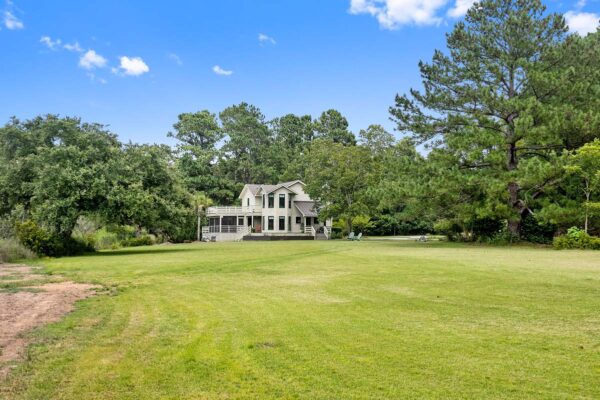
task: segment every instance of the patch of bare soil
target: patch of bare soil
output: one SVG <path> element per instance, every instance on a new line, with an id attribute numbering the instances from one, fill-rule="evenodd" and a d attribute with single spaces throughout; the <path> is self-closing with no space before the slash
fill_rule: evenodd
<path id="1" fill-rule="evenodd" d="M 37 327 L 59 320 L 63 316 L 73 310 L 75 302 L 93 295 L 95 290 L 101 287 L 97 285 L 85 284 L 65 281 L 39 284 L 40 280 L 48 280 L 46 276 L 37 273 L 30 267 L 19 265 L 0 264 L 0 275 L 6 283 L 6 279 L 14 279 L 19 281 L 21 285 L 13 291 L 0 292 L 0 380 L 6 376 L 11 367 L 10 362 L 20 359 L 28 342 L 26 333 Z M 31 286 L 23 285 L 24 280 L 33 281 Z"/>

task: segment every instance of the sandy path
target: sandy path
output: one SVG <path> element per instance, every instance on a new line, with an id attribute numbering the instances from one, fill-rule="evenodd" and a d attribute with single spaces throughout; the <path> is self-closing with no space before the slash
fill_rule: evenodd
<path id="1" fill-rule="evenodd" d="M 11 367 L 11 361 L 20 360 L 29 341 L 25 334 L 35 328 L 58 320 L 64 315 L 72 311 L 75 302 L 90 296 L 94 294 L 94 289 L 101 288 L 96 285 L 67 282 L 53 282 L 39 285 L 39 280 L 48 280 L 47 276 L 38 274 L 30 267 L 19 265 L 0 264 L 0 275 L 4 282 L 21 282 L 31 280 L 36 281 L 37 286 L 20 287 L 16 292 L 0 292 L 0 379 L 6 376 Z"/>

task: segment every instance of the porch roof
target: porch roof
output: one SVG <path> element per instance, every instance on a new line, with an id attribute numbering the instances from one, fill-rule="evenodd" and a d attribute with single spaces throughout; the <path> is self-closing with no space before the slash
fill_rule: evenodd
<path id="1" fill-rule="evenodd" d="M 317 212 L 315 208 L 315 202 L 313 201 L 295 201 L 294 204 L 297 209 L 303 216 L 308 217 L 316 217 L 318 216 Z"/>

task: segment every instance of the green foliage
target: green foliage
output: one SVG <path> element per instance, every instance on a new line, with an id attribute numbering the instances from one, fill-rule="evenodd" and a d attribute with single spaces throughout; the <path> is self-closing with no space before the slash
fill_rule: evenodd
<path id="1" fill-rule="evenodd" d="M 563 149 L 600 132 L 600 108 L 598 104 L 598 65 L 600 50 L 597 33 L 583 39 L 568 36 L 562 15 L 546 13 L 540 0 L 485 0 L 477 3 L 447 36 L 447 51 L 436 51 L 430 63 L 421 62 L 419 66 L 423 81 L 423 91 L 411 90 L 410 95 L 397 96 L 395 108 L 390 109 L 400 131 L 412 134 L 414 138 L 432 148 L 429 158 L 437 178 L 431 187 L 448 196 L 433 202 L 434 210 L 441 217 L 454 220 L 460 225 L 468 226 L 474 218 L 490 218 L 507 220 L 507 227 L 514 236 L 521 235 L 521 218 L 537 206 L 560 181 L 562 176 L 559 160 Z"/>
<path id="2" fill-rule="evenodd" d="M 36 257 L 36 254 L 24 246 L 16 240 L 8 238 L 4 239 L 0 238 L 0 263 L 7 263 L 17 261 L 19 260 L 32 259 Z"/>
<path id="3" fill-rule="evenodd" d="M 600 237 L 595 237 L 591 236 L 584 231 L 576 227 L 570 227 L 566 235 L 562 235 L 554 238 L 553 245 L 554 249 L 585 249 L 600 250 Z"/>
<path id="4" fill-rule="evenodd" d="M 347 119 L 338 111 L 333 109 L 331 109 L 322 113 L 319 118 L 315 122 L 316 136 L 320 138 L 344 145 L 356 145 L 356 139 L 353 133 L 349 131 Z"/>
<path id="5" fill-rule="evenodd" d="M 378 181 L 380 165 L 374 162 L 370 152 L 367 148 L 360 146 L 347 146 L 327 140 L 320 140 L 313 142 L 308 157 L 307 174 L 308 178 L 306 189 L 307 193 L 321 204 L 320 219 L 332 218 L 345 220 L 348 232 L 352 230 L 354 218 L 360 215 L 368 215 L 375 204 L 375 200 L 367 191 Z"/>
<path id="6" fill-rule="evenodd" d="M 120 146 L 115 136 L 97 124 L 86 124 L 75 118 L 60 118 L 50 115 L 22 122 L 14 119 L 0 130 L 0 179 L 4 184 L 0 185 L 0 213 L 9 214 L 19 206 L 31 213 L 29 217 L 34 219 L 55 235 L 65 238 L 69 238 L 80 214 L 89 211 L 95 211 L 106 206 L 106 194 L 109 190 L 106 177 L 110 174 L 110 161 L 119 154 Z"/>
<path id="7" fill-rule="evenodd" d="M 554 235 L 557 230 L 557 225 L 539 220 L 533 215 L 529 214 L 522 220 L 522 239 L 527 242 L 543 244 L 551 244 L 553 240 Z"/>
<path id="8" fill-rule="evenodd" d="M 124 247 L 132 247 L 152 245 L 156 242 L 154 237 L 150 235 L 142 235 L 138 237 L 129 238 L 122 241 L 121 240 L 121 245 Z"/>
<path id="9" fill-rule="evenodd" d="M 76 255 L 95 251 L 89 244 L 71 237 L 65 238 L 51 231 L 45 229 L 37 225 L 34 221 L 29 220 L 17 224 L 16 229 L 17 236 L 21 244 L 33 252 L 39 255 L 43 255 L 55 257 Z"/>
<path id="10" fill-rule="evenodd" d="M 352 226 L 356 233 L 361 232 L 365 232 L 373 227 L 373 224 L 370 217 L 366 215 L 357 215 L 359 216 L 355 216 L 352 220 Z"/>
<path id="11" fill-rule="evenodd" d="M 413 218 L 407 218 L 407 213 L 403 212 L 400 212 L 396 214 L 388 214 L 384 213 L 376 215 L 371 219 L 370 225 L 365 232 L 370 236 L 406 235 L 433 233 L 433 224 L 425 219 Z"/>

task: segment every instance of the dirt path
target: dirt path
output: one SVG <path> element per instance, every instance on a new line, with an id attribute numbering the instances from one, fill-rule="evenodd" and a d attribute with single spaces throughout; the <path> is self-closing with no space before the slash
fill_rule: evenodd
<path id="1" fill-rule="evenodd" d="M 27 333 L 35 328 L 58 320 L 64 315 L 72 311 L 75 302 L 92 295 L 101 286 L 64 281 L 60 282 L 49 282 L 48 276 L 37 273 L 34 268 L 22 265 L 6 264 L 0 264 L 0 282 L 6 284 L 0 290 L 0 379 L 4 378 L 13 366 L 15 361 L 21 359 L 28 342 Z M 56 280 L 57 276 L 53 276 L 51 280 Z"/>

